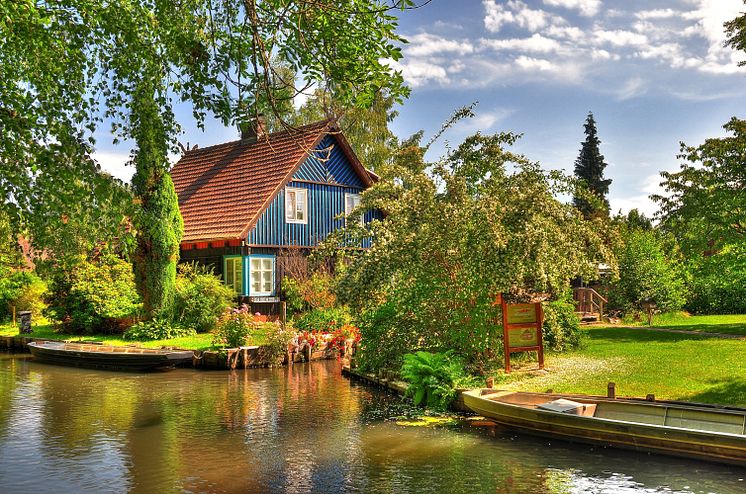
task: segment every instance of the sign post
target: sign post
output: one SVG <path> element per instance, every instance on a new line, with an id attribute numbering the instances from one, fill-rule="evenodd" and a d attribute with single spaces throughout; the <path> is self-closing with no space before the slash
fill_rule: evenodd
<path id="1" fill-rule="evenodd" d="M 502 311 L 502 319 L 504 335 L 505 373 L 511 373 L 510 352 L 538 351 L 539 369 L 544 369 L 544 361 L 542 335 L 543 313 L 541 303 L 507 304 L 501 294 L 500 299 Z"/>

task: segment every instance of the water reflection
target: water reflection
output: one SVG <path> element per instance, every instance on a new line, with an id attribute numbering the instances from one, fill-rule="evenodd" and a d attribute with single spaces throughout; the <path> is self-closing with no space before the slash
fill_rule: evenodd
<path id="1" fill-rule="evenodd" d="M 284 369 L 223 372 L 198 372 L 183 370 L 160 374 L 124 374 L 49 366 L 34 362 L 26 356 L 4 354 L 0 356 L 0 489 L 4 492 L 288 492 L 486 492 L 509 493 L 670 493 L 746 492 L 744 469 L 558 443 L 513 435 L 496 427 L 476 427 L 464 422 L 454 426 L 434 428 L 397 426 L 391 419 L 411 412 L 396 398 L 351 383 L 340 375 L 337 362 L 303 364 Z"/>

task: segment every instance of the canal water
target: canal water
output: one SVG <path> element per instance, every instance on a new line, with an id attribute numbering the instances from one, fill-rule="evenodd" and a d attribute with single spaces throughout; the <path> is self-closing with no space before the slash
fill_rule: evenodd
<path id="1" fill-rule="evenodd" d="M 434 427 L 397 425 L 397 419 L 414 413 L 401 399 L 342 378 L 337 361 L 297 364 L 289 368 L 202 372 L 187 369 L 155 374 L 131 374 L 58 367 L 36 363 L 27 355 L 0 354 L 0 493 L 124 493 L 214 492 L 219 493 L 284 492 L 449 493 L 746 493 L 746 469 L 597 448 L 514 435 L 498 428 L 474 425 L 472 420 Z"/>

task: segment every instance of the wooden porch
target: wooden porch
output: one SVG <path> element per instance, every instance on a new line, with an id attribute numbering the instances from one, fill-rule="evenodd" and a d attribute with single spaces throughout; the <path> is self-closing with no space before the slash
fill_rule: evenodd
<path id="1" fill-rule="evenodd" d="M 601 322 L 604 312 L 605 305 L 608 301 L 594 289 L 589 287 L 578 287 L 573 289 L 573 297 L 575 304 L 575 309 L 581 322 Z"/>

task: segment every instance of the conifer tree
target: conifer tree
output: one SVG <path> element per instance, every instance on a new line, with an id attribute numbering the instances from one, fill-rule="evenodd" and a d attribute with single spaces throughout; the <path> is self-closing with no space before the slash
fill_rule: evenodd
<path id="1" fill-rule="evenodd" d="M 574 175 L 584 182 L 589 192 L 600 201 L 600 205 L 594 201 L 581 196 L 574 197 L 573 203 L 583 214 L 587 218 L 599 215 L 608 216 L 609 205 L 607 196 L 611 179 L 604 179 L 603 171 L 607 165 L 599 149 L 600 141 L 597 135 L 596 123 L 593 114 L 589 112 L 584 125 L 586 138 L 582 145 L 579 155 L 575 162 Z"/>

